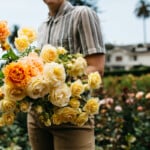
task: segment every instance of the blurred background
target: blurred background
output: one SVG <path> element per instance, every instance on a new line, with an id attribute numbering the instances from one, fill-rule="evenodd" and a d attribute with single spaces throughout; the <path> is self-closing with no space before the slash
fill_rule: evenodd
<path id="1" fill-rule="evenodd" d="M 75 5 L 87 5 L 96 11 L 99 16 L 107 54 L 106 55 L 106 62 L 105 73 L 103 79 L 103 84 L 99 96 L 101 103 L 99 113 L 95 119 L 95 124 L 96 150 L 150 150 L 150 73 L 150 60 L 149 62 L 150 54 L 150 0 L 70 0 L 71 3 Z M 46 6 L 43 2 L 43 0 L 12 0 L 14 1 L 6 0 L 0 0 L 0 20 L 6 20 L 11 28 L 11 35 L 8 40 L 12 43 L 17 35 L 17 32 L 20 27 L 32 27 L 36 29 L 47 16 L 48 14 L 48 10 Z M 12 126 L 0 127 L 0 150 L 31 150 L 27 132 L 26 121 L 26 114 L 20 113 L 17 117 L 16 121 Z"/>
<path id="2" fill-rule="evenodd" d="M 127 44 L 134 44 L 143 43 L 143 23 L 142 18 L 144 14 L 142 13 L 147 13 L 143 9 L 141 13 L 138 18 L 137 14 L 139 10 L 135 11 L 136 8 L 138 8 L 142 7 L 142 3 L 141 3 L 137 0 L 75 0 L 70 0 L 75 4 L 79 4 L 88 5 L 96 9 L 99 15 L 100 19 L 105 42 L 107 43 L 120 44 L 122 45 Z M 35 28 L 39 28 L 38 27 L 43 20 L 47 17 L 48 11 L 47 7 L 43 2 L 43 0 L 36 0 L 36 2 L 33 0 L 13 0 L 13 2 L 10 2 L 10 0 L 0 0 L 1 3 L 0 8 L 0 20 L 7 20 L 10 26 L 17 25 L 21 27 L 22 26 L 30 26 Z M 145 17 L 147 28 L 147 42 L 149 42 L 150 40 L 150 30 L 148 27 L 150 26 L 150 22 L 149 15 Z M 145 2 L 145 5 L 147 5 L 147 2 Z M 148 9 L 147 6 L 146 9 Z"/>

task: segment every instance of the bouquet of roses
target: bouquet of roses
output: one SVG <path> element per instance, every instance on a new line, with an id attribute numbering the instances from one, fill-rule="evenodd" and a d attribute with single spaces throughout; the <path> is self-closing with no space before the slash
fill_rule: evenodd
<path id="1" fill-rule="evenodd" d="M 49 44 L 43 46 L 42 49 L 38 49 L 31 44 L 36 40 L 37 35 L 35 30 L 30 28 L 23 28 L 19 29 L 18 33 L 18 37 L 15 38 L 14 44 L 17 49 L 13 49 L 7 40 L 10 33 L 7 22 L 5 21 L 0 21 L 0 41 L 2 54 L 1 56 L 2 64 L 1 62 L 0 81 L 1 86 L 0 89 L 0 126 L 9 125 L 13 123 L 18 112 L 28 112 L 30 105 L 37 115 L 39 119 L 45 126 L 49 126 L 53 124 L 58 125 L 65 123 L 70 123 L 79 126 L 83 126 L 88 120 L 92 116 L 98 112 L 99 108 L 99 99 L 96 97 L 92 97 L 92 91 L 99 88 L 101 84 L 101 78 L 98 72 L 94 72 L 88 75 L 86 73 L 87 64 L 86 61 L 81 54 L 69 54 L 65 48 L 61 47 L 55 47 Z"/>

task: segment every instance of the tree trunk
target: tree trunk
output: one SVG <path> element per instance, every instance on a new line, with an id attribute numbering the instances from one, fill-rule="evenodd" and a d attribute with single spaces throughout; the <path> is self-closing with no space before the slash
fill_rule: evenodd
<path id="1" fill-rule="evenodd" d="M 144 44 L 145 47 L 147 44 L 147 39 L 146 35 L 147 37 L 146 32 L 146 20 L 143 16 L 143 36 L 144 40 L 143 38 L 144 42 L 143 44 Z"/>

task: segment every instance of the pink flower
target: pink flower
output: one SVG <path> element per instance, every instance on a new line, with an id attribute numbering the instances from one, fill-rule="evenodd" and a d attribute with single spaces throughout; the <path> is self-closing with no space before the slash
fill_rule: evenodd
<path id="1" fill-rule="evenodd" d="M 131 93 L 133 92 L 129 93 L 128 94 L 129 98 L 133 98 L 135 95 L 135 93 Z"/>
<path id="2" fill-rule="evenodd" d="M 127 104 L 133 104 L 134 103 L 134 99 L 132 98 L 128 98 L 126 101 Z"/>
<path id="3" fill-rule="evenodd" d="M 111 98 L 106 98 L 106 103 L 111 104 L 113 104 L 114 100 Z"/>
<path id="4" fill-rule="evenodd" d="M 115 107 L 115 111 L 117 112 L 121 112 L 122 111 L 122 107 L 118 105 L 116 106 Z"/>
<path id="5" fill-rule="evenodd" d="M 137 109 L 139 111 L 143 111 L 144 108 L 142 106 L 138 106 Z"/>

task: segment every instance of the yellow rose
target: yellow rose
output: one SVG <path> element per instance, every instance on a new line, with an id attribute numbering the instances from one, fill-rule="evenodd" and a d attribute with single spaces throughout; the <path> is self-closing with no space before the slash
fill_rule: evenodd
<path id="1" fill-rule="evenodd" d="M 4 98 L 1 102 L 1 108 L 2 112 L 7 112 L 14 111 L 16 107 L 16 102 L 11 100 L 5 99 Z"/>
<path id="2" fill-rule="evenodd" d="M 91 115 L 96 114 L 97 114 L 99 109 L 99 102 L 98 98 L 92 98 L 90 99 L 89 99 L 85 105 L 84 104 L 83 110 L 89 114 L 93 114 Z"/>
<path id="3" fill-rule="evenodd" d="M 4 93 L 7 98 L 11 100 L 18 101 L 23 100 L 21 99 L 25 98 L 26 94 L 25 88 L 23 87 L 18 87 L 9 85 L 5 85 L 4 88 Z"/>
<path id="4" fill-rule="evenodd" d="M 52 62 L 52 61 L 56 61 L 58 57 L 57 50 L 56 48 L 49 44 L 46 45 L 45 44 L 41 51 L 40 56 L 43 60 L 45 63 Z"/>
<path id="5" fill-rule="evenodd" d="M 61 119 L 62 121 L 62 123 L 69 123 L 67 122 L 74 123 L 75 122 L 77 115 L 79 112 L 77 111 L 78 110 L 70 107 L 62 107 L 64 108 L 60 108 L 57 112 L 57 113 Z"/>
<path id="6" fill-rule="evenodd" d="M 63 47 L 58 47 L 57 49 L 57 53 L 58 55 L 62 54 L 66 54 L 67 52 L 67 50 Z"/>
<path id="7" fill-rule="evenodd" d="M 65 69 L 63 65 L 61 64 L 57 64 L 59 63 L 51 62 L 53 63 L 49 63 L 45 64 L 44 68 L 43 75 L 45 79 L 50 85 L 52 87 L 56 87 L 60 85 L 65 82 L 66 76 Z"/>
<path id="8" fill-rule="evenodd" d="M 19 29 L 18 34 L 19 38 L 21 36 L 26 36 L 28 39 L 30 43 L 31 43 L 36 40 L 37 36 L 37 34 L 36 30 L 32 29 L 34 28 L 26 27 L 22 27 L 24 28 Z"/>
<path id="9" fill-rule="evenodd" d="M 41 114 L 43 111 L 43 107 L 39 105 L 35 106 L 34 110 L 35 108 L 36 113 Z"/>
<path id="10" fill-rule="evenodd" d="M 63 122 L 62 121 L 59 115 L 57 114 L 53 114 L 52 116 L 52 120 L 53 124 L 58 125 L 59 125 Z"/>
<path id="11" fill-rule="evenodd" d="M 25 36 L 22 36 L 15 38 L 15 42 L 14 43 L 18 51 L 19 50 L 21 52 L 22 52 L 26 51 L 24 50 L 28 48 L 30 44 L 27 37 Z"/>
<path id="12" fill-rule="evenodd" d="M 51 120 L 50 119 L 46 119 L 48 120 L 44 121 L 44 125 L 47 127 L 51 126 Z"/>
<path id="13" fill-rule="evenodd" d="M 15 118 L 15 114 L 12 112 L 8 112 L 10 113 L 4 113 L 2 116 L 2 118 L 4 122 L 6 125 L 10 125 L 13 124 Z"/>
<path id="14" fill-rule="evenodd" d="M 78 57 L 77 60 L 76 58 L 72 64 L 67 64 L 69 65 L 68 70 L 67 70 L 69 75 L 73 77 L 82 76 L 84 74 L 85 74 L 87 66 L 87 63 L 85 59 L 81 57 Z"/>
<path id="15" fill-rule="evenodd" d="M 44 116 L 42 115 L 40 115 L 39 118 L 38 118 L 41 123 L 44 123 Z"/>
<path id="16" fill-rule="evenodd" d="M 84 86 L 81 81 L 82 80 L 79 80 L 75 81 L 75 82 L 71 84 L 71 90 L 72 96 L 75 96 L 79 97 L 84 91 Z"/>
<path id="17" fill-rule="evenodd" d="M 19 107 L 20 105 L 20 110 L 23 112 L 27 112 L 29 108 L 30 105 L 29 102 L 25 101 L 21 101 Z"/>
<path id="18" fill-rule="evenodd" d="M 47 94 L 48 94 L 49 90 L 49 86 L 47 82 L 46 82 L 42 76 L 35 76 L 37 77 L 33 77 L 30 81 L 30 82 L 27 87 L 27 95 L 33 99 L 35 99 L 43 97 Z"/>
<path id="19" fill-rule="evenodd" d="M 5 124 L 4 120 L 1 116 L 0 118 L 0 127 L 3 127 Z"/>
<path id="20" fill-rule="evenodd" d="M 75 121 L 75 123 L 76 125 L 81 127 L 82 126 L 88 121 L 88 114 L 84 112 L 81 112 Z"/>
<path id="21" fill-rule="evenodd" d="M 100 85 L 102 82 L 100 74 L 97 72 L 93 72 L 95 73 L 90 73 L 88 76 L 88 84 L 91 89 L 97 89 L 101 86 Z"/>
<path id="22" fill-rule="evenodd" d="M 49 100 L 52 104 L 56 106 L 61 107 L 68 105 L 71 95 L 71 93 L 70 88 L 65 84 L 60 85 L 59 87 L 52 89 L 49 96 Z"/>
<path id="23" fill-rule="evenodd" d="M 80 101 L 78 99 L 74 98 L 73 98 L 69 101 L 69 105 L 73 108 L 79 108 L 80 104 Z"/>

